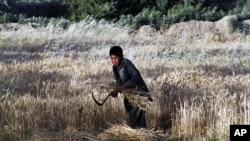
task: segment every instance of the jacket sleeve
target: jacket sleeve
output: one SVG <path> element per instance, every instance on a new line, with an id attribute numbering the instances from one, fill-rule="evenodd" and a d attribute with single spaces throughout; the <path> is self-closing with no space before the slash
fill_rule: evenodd
<path id="1" fill-rule="evenodd" d="M 141 76 L 140 73 L 134 65 L 130 60 L 127 60 L 125 64 L 126 70 L 127 70 L 129 75 L 131 76 L 129 80 L 127 81 L 127 85 L 132 87 L 136 85 L 140 79 Z"/>
<path id="2" fill-rule="evenodd" d="M 120 77 L 118 70 L 114 65 L 113 67 L 113 71 L 116 82 L 116 86 L 121 86 L 123 83 Z"/>

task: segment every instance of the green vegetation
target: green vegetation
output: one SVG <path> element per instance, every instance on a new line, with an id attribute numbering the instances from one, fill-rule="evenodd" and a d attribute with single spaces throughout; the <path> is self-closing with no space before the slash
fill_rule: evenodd
<path id="1" fill-rule="evenodd" d="M 245 24 L 238 18 L 231 18 L 229 22 L 229 27 L 232 33 L 233 32 L 237 32 L 245 34 L 247 34 L 249 29 L 248 27 L 249 26 Z"/>
<path id="2" fill-rule="evenodd" d="M 69 19 L 73 21 L 78 21 L 86 18 L 86 16 L 90 15 L 97 19 L 103 18 L 107 20 L 113 20 L 123 22 L 123 24 L 132 24 L 136 26 L 147 25 L 151 25 L 157 28 L 164 26 L 167 24 L 171 24 L 179 22 L 187 21 L 192 19 L 199 20 L 214 21 L 219 19 L 227 15 L 235 15 L 239 16 L 242 20 L 250 17 L 250 15 L 248 2 L 245 0 L 238 1 L 234 0 L 225 1 L 221 0 L 163 0 L 145 1 L 147 0 L 129 0 L 125 1 L 119 0 L 104 0 L 100 1 L 96 0 L 88 2 L 90 0 L 72 0 L 69 2 L 70 8 L 70 15 Z M 91 8 L 93 10 L 87 10 Z"/>
<path id="3" fill-rule="evenodd" d="M 235 15 L 239 18 L 239 22 L 250 17 L 250 3 L 246 0 L 230 0 L 226 1 L 222 0 L 156 0 L 152 1 L 142 0 L 125 0 L 127 1 L 119 0 L 22 0 L 21 3 L 47 3 L 42 7 L 46 7 L 46 10 L 42 9 L 31 12 L 24 11 L 24 7 L 20 6 L 20 1 L 12 0 L 0 0 L 0 23 L 17 22 L 24 18 L 30 18 L 34 16 L 43 18 L 45 17 L 49 18 L 52 17 L 56 18 L 59 17 L 63 17 L 72 21 L 80 21 L 90 16 L 96 19 L 103 19 L 111 21 L 116 21 L 122 24 L 136 25 L 134 26 L 139 27 L 142 25 L 151 25 L 158 29 L 164 26 L 175 23 L 191 20 L 193 19 L 196 20 L 215 21 L 227 15 Z M 49 5 L 55 5 L 52 9 Z"/>
<path id="4" fill-rule="evenodd" d="M 108 16 L 106 15 L 112 14 L 114 11 L 114 2 L 105 0 L 71 0 L 70 3 L 70 19 L 74 21 L 79 21 L 85 18 L 90 15 L 97 19 L 104 18 Z"/>

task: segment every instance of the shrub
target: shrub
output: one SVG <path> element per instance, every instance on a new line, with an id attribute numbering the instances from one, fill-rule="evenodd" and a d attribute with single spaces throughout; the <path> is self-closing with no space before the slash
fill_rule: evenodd
<path id="1" fill-rule="evenodd" d="M 159 28 L 161 26 L 160 23 L 161 12 L 157 10 L 153 9 L 146 8 L 141 11 L 143 12 L 141 12 L 137 15 L 135 16 L 133 20 L 133 24 L 137 27 L 139 27 L 143 25 L 151 25 L 156 28 Z"/>
<path id="2" fill-rule="evenodd" d="M 237 32 L 245 34 L 249 33 L 248 32 L 248 26 L 242 22 L 239 18 L 232 18 L 230 19 L 228 25 L 229 23 L 228 27 L 229 26 L 231 32 L 234 33 L 232 32 Z"/>
<path id="3" fill-rule="evenodd" d="M 112 0 L 111 2 L 104 0 L 71 0 L 69 4 L 70 8 L 70 20 L 75 21 L 79 21 L 85 19 L 88 15 L 93 16 L 93 18 L 99 19 L 103 18 L 107 15 L 111 14 L 113 12 L 114 8 L 114 3 Z"/>
<path id="4" fill-rule="evenodd" d="M 0 15 L 0 23 L 5 23 L 14 22 L 18 22 L 19 18 L 23 17 L 23 15 L 21 14 L 17 15 L 10 13 L 2 13 L 4 14 Z"/>
<path id="5" fill-rule="evenodd" d="M 53 18 L 51 19 L 50 19 L 49 23 L 53 25 L 54 27 L 58 27 L 63 29 L 67 29 L 69 27 L 70 23 L 70 21 L 66 19 L 62 18 Z"/>
<path id="6" fill-rule="evenodd" d="M 33 27 L 35 28 L 40 27 L 46 27 L 49 22 L 49 19 L 45 17 L 46 18 L 40 17 L 31 17 L 33 18 L 28 18 L 22 21 L 24 23 L 28 23 Z"/>

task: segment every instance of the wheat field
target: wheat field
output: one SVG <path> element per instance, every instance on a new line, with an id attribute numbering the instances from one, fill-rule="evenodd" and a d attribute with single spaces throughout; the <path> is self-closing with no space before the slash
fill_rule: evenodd
<path id="1" fill-rule="evenodd" d="M 229 125 L 234 124 L 250 124 L 250 104 L 249 93 L 250 75 L 249 36 L 245 35 L 245 40 L 238 38 L 224 42 L 213 40 L 214 32 L 205 32 L 196 36 L 184 31 L 179 34 L 168 34 L 167 29 L 163 31 L 156 31 L 146 25 L 135 32 L 128 26 L 122 26 L 104 21 L 90 20 L 72 24 L 65 30 L 51 26 L 37 28 L 33 28 L 28 25 L 23 25 L 17 30 L 4 30 L 0 32 L 0 94 L 1 98 L 0 109 L 0 140 L 79 140 L 122 140 L 126 139 L 141 140 L 171 140 L 229 140 Z M 114 81 L 111 62 L 109 58 L 109 48 L 114 45 L 118 45 L 123 48 L 125 57 L 131 59 L 140 71 L 148 86 L 154 100 L 146 113 L 148 129 L 140 130 L 130 129 L 127 125 L 127 115 L 123 106 L 123 95 L 121 94 L 116 98 L 110 98 L 101 108 L 95 104 L 91 97 L 92 91 L 100 101 L 110 92 L 102 87 Z"/>

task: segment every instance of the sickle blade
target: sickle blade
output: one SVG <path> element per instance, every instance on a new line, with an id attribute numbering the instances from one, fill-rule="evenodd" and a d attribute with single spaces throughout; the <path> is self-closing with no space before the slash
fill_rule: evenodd
<path id="1" fill-rule="evenodd" d="M 104 99 L 102 103 L 98 102 L 95 98 L 93 92 L 92 93 L 92 97 L 95 103 L 99 106 L 101 106 L 106 102 L 110 95 L 109 95 Z"/>

